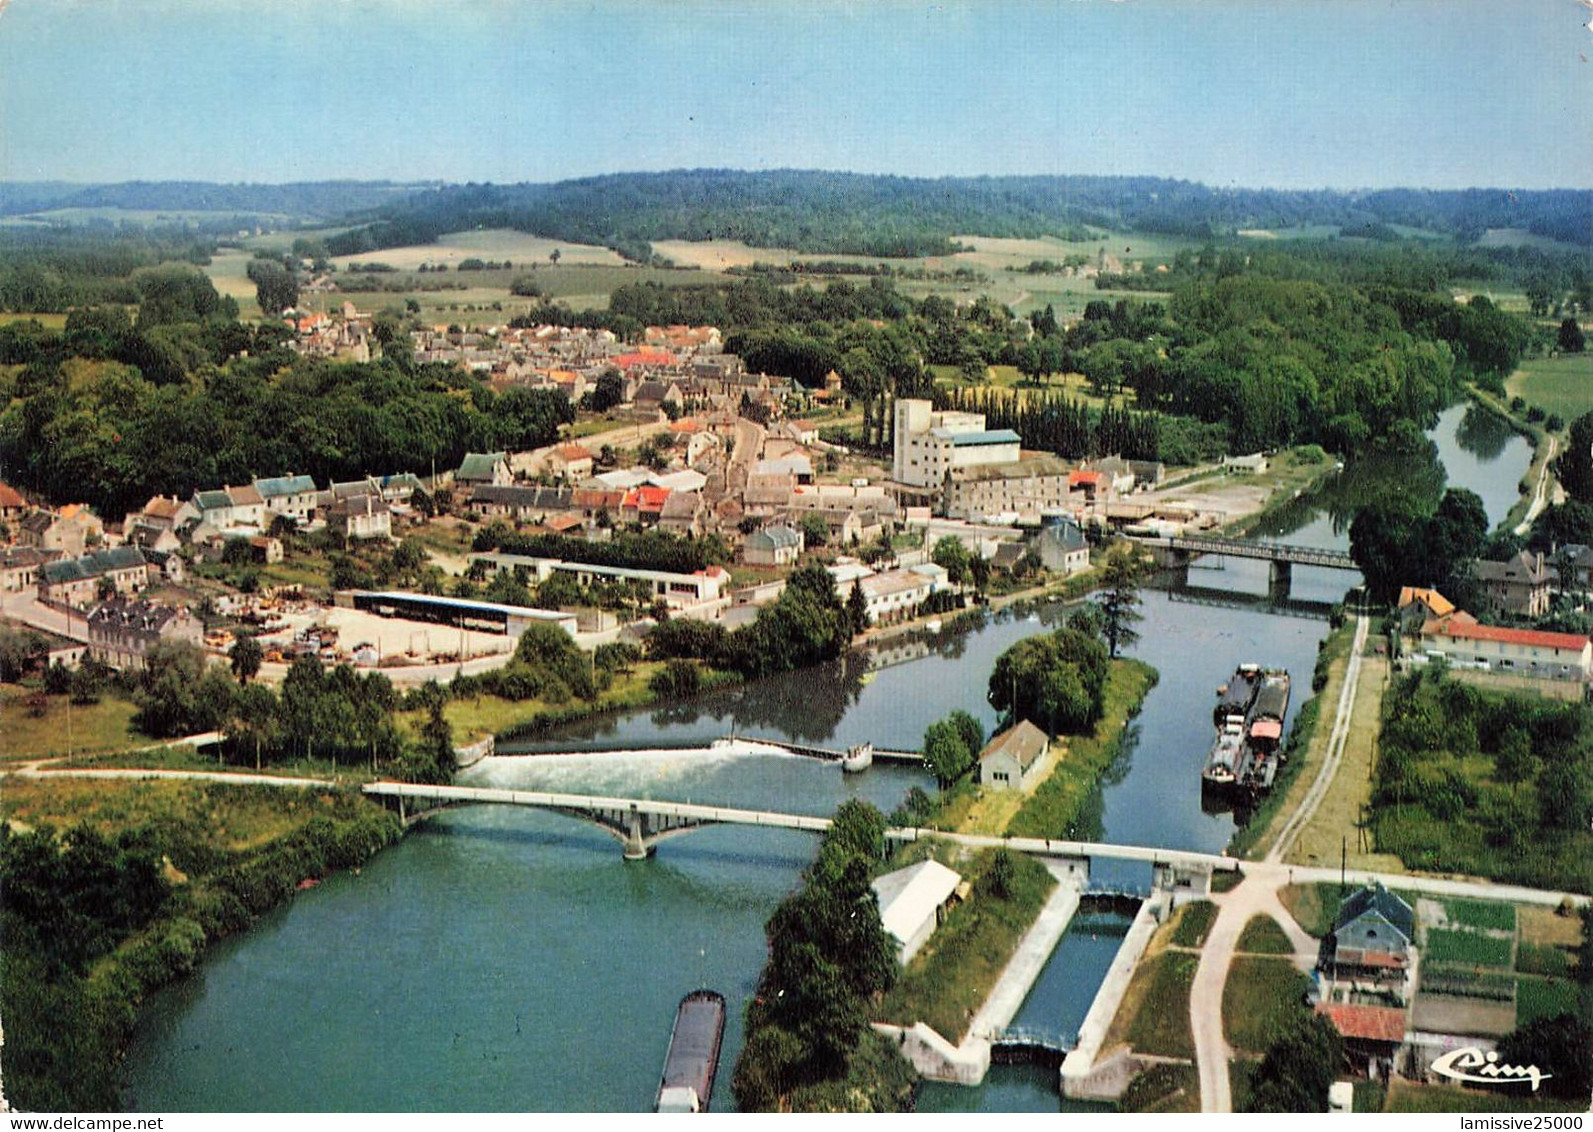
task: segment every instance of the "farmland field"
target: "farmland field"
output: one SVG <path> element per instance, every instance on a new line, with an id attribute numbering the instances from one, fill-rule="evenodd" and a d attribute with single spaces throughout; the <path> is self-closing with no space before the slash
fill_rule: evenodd
<path id="1" fill-rule="evenodd" d="M 1425 961 L 1433 963 L 1450 963 L 1496 967 L 1508 967 L 1511 963 L 1511 940 L 1467 931 L 1433 930 L 1428 933 Z"/>
<path id="2" fill-rule="evenodd" d="M 1593 351 L 1524 360 L 1505 385 L 1510 395 L 1523 397 L 1528 405 L 1541 407 L 1548 413 L 1561 415 L 1568 423 L 1593 409 Z"/>
<path id="3" fill-rule="evenodd" d="M 548 239 L 509 229 L 483 229 L 444 234 L 434 243 L 382 249 L 357 255 L 337 257 L 333 260 L 340 271 L 347 271 L 351 262 L 381 262 L 403 270 L 414 270 L 424 263 L 449 265 L 451 269 L 464 259 L 508 260 L 519 267 L 537 263 L 547 264 L 553 251 L 559 251 L 561 263 L 589 263 L 617 266 L 625 261 L 611 249 Z"/>

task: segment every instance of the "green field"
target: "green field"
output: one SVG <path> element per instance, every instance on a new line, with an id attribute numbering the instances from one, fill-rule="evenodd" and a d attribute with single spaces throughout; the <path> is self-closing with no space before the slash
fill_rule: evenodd
<path id="1" fill-rule="evenodd" d="M 1446 963 L 1492 967 L 1510 967 L 1512 962 L 1512 945 L 1509 939 L 1466 931 L 1436 929 L 1428 932 L 1424 959 L 1430 963 Z"/>
<path id="2" fill-rule="evenodd" d="M 1204 900 L 1185 905 L 1178 913 L 1171 940 L 1174 945 L 1186 947 L 1198 948 L 1203 946 L 1217 914 L 1216 904 Z"/>
<path id="3" fill-rule="evenodd" d="M 1568 423 L 1593 409 L 1593 351 L 1524 360 L 1505 385 L 1511 397 L 1520 396 L 1531 406 L 1541 407 L 1546 413 L 1559 415 Z"/>
<path id="4" fill-rule="evenodd" d="M 1136 972 L 1108 1036 L 1108 1047 L 1119 1040 L 1127 1041 L 1136 1052 L 1170 1057 L 1193 1058 L 1194 1046 L 1190 1025 L 1189 995 L 1199 956 L 1186 952 L 1168 950 L 1143 961 Z"/>
<path id="5" fill-rule="evenodd" d="M 1518 1113 L 1524 1110 L 1577 1112 L 1585 1110 L 1587 1102 L 1568 1102 L 1522 1091 L 1509 1092 L 1435 1085 L 1418 1085 L 1397 1077 L 1390 1084 L 1386 1111 L 1393 1113 L 1462 1113 L 1469 1112 Z"/>
<path id="6" fill-rule="evenodd" d="M 1264 914 L 1259 914 L 1252 917 L 1243 930 L 1236 949 L 1241 953 L 1287 955 L 1293 954 L 1294 948 L 1289 938 L 1274 918 Z"/>
<path id="7" fill-rule="evenodd" d="M 1521 1026 L 1538 1018 L 1578 1013 L 1582 1005 L 1582 997 L 1576 984 L 1567 980 L 1525 976 L 1517 979 L 1517 1025 Z"/>
<path id="8" fill-rule="evenodd" d="M 1291 1015 L 1305 1011 L 1304 1001 L 1309 982 L 1288 960 L 1240 956 L 1234 959 L 1224 988 L 1222 1009 L 1224 1032 L 1234 1049 L 1262 1053 L 1272 1044 Z"/>
<path id="9" fill-rule="evenodd" d="M 1475 901 L 1454 899 L 1442 901 L 1448 919 L 1452 924 L 1485 930 L 1496 930 L 1514 932 L 1516 927 L 1515 906 L 1497 901 Z"/>
<path id="10" fill-rule="evenodd" d="M 150 741 L 133 730 L 131 720 L 137 708 L 129 701 L 104 696 L 94 705 L 70 705 L 65 695 L 47 697 L 42 715 L 35 715 L 25 702 L 31 692 L 18 685 L 0 685 L 0 762 L 79 753 L 124 749 L 130 746 L 146 744 Z"/>

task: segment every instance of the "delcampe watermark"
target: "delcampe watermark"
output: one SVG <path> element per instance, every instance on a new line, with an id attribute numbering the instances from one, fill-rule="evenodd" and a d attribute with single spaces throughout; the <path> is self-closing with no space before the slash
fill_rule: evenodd
<path id="1" fill-rule="evenodd" d="M 1552 1077 L 1535 1066 L 1515 1066 L 1500 1062 L 1498 1052 L 1484 1051 L 1472 1045 L 1452 1050 L 1435 1059 L 1431 1065 L 1432 1070 L 1456 1081 L 1490 1084 L 1517 1084 L 1530 1082 L 1532 1091 L 1536 1092 L 1541 1082 Z"/>

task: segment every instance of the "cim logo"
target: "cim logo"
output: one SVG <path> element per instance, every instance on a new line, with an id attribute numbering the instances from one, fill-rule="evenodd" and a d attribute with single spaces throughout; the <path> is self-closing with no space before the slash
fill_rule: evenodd
<path id="1" fill-rule="evenodd" d="M 1542 1080 L 1549 1079 L 1552 1075 L 1541 1071 L 1535 1066 L 1521 1067 L 1500 1063 L 1498 1052 L 1490 1051 L 1486 1052 L 1474 1047 L 1461 1047 L 1444 1054 L 1433 1061 L 1430 1067 L 1435 1071 L 1454 1080 L 1485 1084 L 1514 1084 L 1530 1082 L 1532 1089 L 1536 1093 Z"/>

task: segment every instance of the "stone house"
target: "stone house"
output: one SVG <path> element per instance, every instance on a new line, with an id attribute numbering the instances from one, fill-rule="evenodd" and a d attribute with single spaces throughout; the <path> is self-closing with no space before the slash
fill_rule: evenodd
<path id="1" fill-rule="evenodd" d="M 1503 611 L 1523 616 L 1535 617 L 1547 614 L 1549 602 L 1549 587 L 1553 572 L 1545 566 L 1542 554 L 1523 551 L 1505 561 L 1479 560 L 1473 566 L 1475 578 L 1484 586 L 1489 598 Z"/>
<path id="2" fill-rule="evenodd" d="M 118 597 L 102 603 L 89 614 L 87 621 L 90 655 L 101 662 L 120 669 L 142 669 L 150 648 L 163 641 L 186 641 L 199 646 L 203 638 L 203 625 L 187 608 L 174 608 L 141 600 Z"/>
<path id="3" fill-rule="evenodd" d="M 328 529 L 348 540 L 391 539 L 391 506 L 377 495 L 363 495 L 335 502 L 327 512 Z"/>
<path id="4" fill-rule="evenodd" d="M 455 474 L 455 483 L 462 487 L 471 487 L 482 484 L 505 485 L 512 483 L 513 479 L 505 451 L 488 453 L 470 453 L 465 456 L 460 467 Z"/>
<path id="5" fill-rule="evenodd" d="M 151 579 L 151 567 L 142 550 L 135 546 L 120 546 L 44 564 L 39 568 L 38 589 L 41 600 L 65 605 L 84 606 L 93 602 L 98 596 L 102 580 L 108 579 L 118 594 L 131 594 L 145 587 Z"/>
<path id="6" fill-rule="evenodd" d="M 22 546 L 58 552 L 71 557 L 80 556 L 104 539 L 104 523 L 83 504 L 70 504 L 55 512 L 41 511 L 24 517 L 17 525 L 16 540 Z"/>
<path id="7" fill-rule="evenodd" d="M 977 779 L 979 785 L 1005 789 L 1020 789 L 1032 784 L 1049 744 L 1048 735 L 1026 719 L 992 738 L 978 756 Z"/>
<path id="8" fill-rule="evenodd" d="M 313 521 L 317 507 L 318 491 L 312 478 L 303 474 L 254 480 L 254 486 L 264 502 L 264 513 L 268 517 L 282 516 L 302 525 Z"/>
<path id="9" fill-rule="evenodd" d="M 804 540 L 801 531 L 790 526 L 774 525 L 754 532 L 746 538 L 743 551 L 743 559 L 748 565 L 781 566 L 794 564 L 802 552 Z"/>

